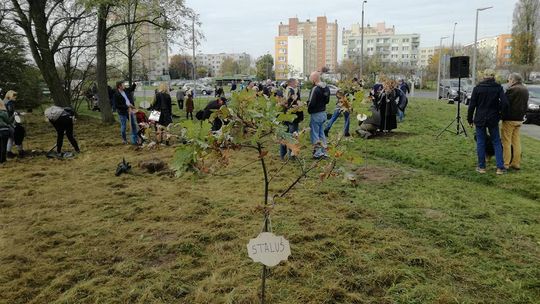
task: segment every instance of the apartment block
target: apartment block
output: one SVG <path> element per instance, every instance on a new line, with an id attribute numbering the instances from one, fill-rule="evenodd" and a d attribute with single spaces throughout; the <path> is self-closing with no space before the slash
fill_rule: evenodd
<path id="1" fill-rule="evenodd" d="M 275 38 L 275 54 L 274 58 L 275 62 L 275 72 L 277 80 L 285 80 L 289 78 L 298 78 L 302 79 L 308 76 L 306 72 L 307 67 L 305 57 L 305 49 L 306 41 L 303 36 L 279 36 Z"/>
<path id="2" fill-rule="evenodd" d="M 196 57 L 196 66 L 202 66 L 208 68 L 210 74 L 214 76 L 216 75 L 223 76 L 220 72 L 223 61 L 227 58 L 230 58 L 238 62 L 244 62 L 249 65 L 251 65 L 251 56 L 246 53 L 229 53 L 209 54 L 205 54 L 199 53 Z"/>
<path id="3" fill-rule="evenodd" d="M 142 23 L 137 29 L 135 36 L 134 47 L 136 51 L 133 61 L 134 74 L 135 80 L 151 80 L 149 81 L 169 80 L 169 60 L 167 31 L 148 23 Z M 124 27 L 119 27 L 110 33 L 112 41 L 117 40 L 121 42 L 107 45 L 107 57 L 108 65 L 124 73 L 128 71 L 127 46 L 125 39 Z"/>
<path id="4" fill-rule="evenodd" d="M 512 49 L 511 45 L 512 41 L 512 35 L 510 34 L 502 34 L 497 37 L 497 66 L 501 67 L 503 66 L 507 66 L 512 64 L 511 59 Z"/>
<path id="5" fill-rule="evenodd" d="M 433 56 L 439 51 L 439 47 L 423 47 L 419 48 L 419 54 L 418 67 L 421 69 L 426 69 L 429 65 Z"/>
<path id="6" fill-rule="evenodd" d="M 326 17 L 317 17 L 316 22 L 308 19 L 304 22 L 300 22 L 298 18 L 289 18 L 289 24 L 280 23 L 278 30 L 278 37 L 302 37 L 294 39 L 294 45 L 301 46 L 305 49 L 303 51 L 304 57 L 304 70 L 306 75 L 312 71 L 321 70 L 324 68 L 334 71 L 337 66 L 338 29 L 337 21 L 332 23 L 328 21 Z M 288 46 L 288 52 L 300 53 L 300 51 Z M 279 51 L 279 47 L 276 43 L 276 55 Z M 276 60 L 276 65 L 280 63 Z M 284 41 L 283 38 L 279 41 Z M 302 38 L 302 43 L 299 42 Z"/>
<path id="7" fill-rule="evenodd" d="M 389 65 L 391 64 L 416 69 L 418 65 L 419 57 L 420 34 L 396 34 L 395 27 L 387 28 L 383 21 L 372 28 L 369 24 L 364 30 L 364 42 L 363 46 L 364 56 L 379 56 L 384 65 Z M 362 44 L 361 29 L 361 25 L 354 25 L 349 29 L 343 29 L 343 35 L 344 59 L 360 60 Z"/>

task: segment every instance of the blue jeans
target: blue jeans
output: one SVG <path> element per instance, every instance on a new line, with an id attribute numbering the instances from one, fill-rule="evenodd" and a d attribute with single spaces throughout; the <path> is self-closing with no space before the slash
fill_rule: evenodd
<path id="1" fill-rule="evenodd" d="M 501 141 L 498 124 L 491 127 L 476 127 L 477 145 L 478 167 L 484 169 L 486 168 L 486 144 L 487 132 L 488 130 L 491 137 L 491 141 L 494 148 L 497 166 L 498 169 L 504 169 L 503 151 Z"/>
<path id="2" fill-rule="evenodd" d="M 341 109 L 336 109 L 333 114 L 332 118 L 331 119 L 328 123 L 325 129 L 326 132 L 329 132 L 333 125 L 336 121 L 341 115 L 343 113 L 339 110 Z M 344 111 L 343 114 L 345 119 L 344 126 L 344 135 L 349 134 L 350 120 L 350 114 L 348 111 Z"/>
<path id="3" fill-rule="evenodd" d="M 130 120 L 131 132 L 131 143 L 133 144 L 137 144 L 137 123 L 135 115 L 133 113 L 127 115 L 123 115 L 119 114 L 120 121 L 121 125 L 121 135 L 124 142 L 127 142 L 126 133 L 127 123 L 128 119 Z"/>
<path id="4" fill-rule="evenodd" d="M 295 133 L 293 132 L 298 132 L 299 128 L 299 127 L 298 123 L 287 123 L 286 125 L 288 129 L 287 132 L 291 134 Z M 286 145 L 280 145 L 280 157 L 283 159 L 288 153 L 290 156 L 290 149 L 289 152 Z"/>
<path id="5" fill-rule="evenodd" d="M 398 110 L 398 114 L 399 122 L 402 122 L 405 116 L 405 115 L 404 111 L 400 110 L 399 108 Z"/>
<path id="6" fill-rule="evenodd" d="M 310 134 L 311 144 L 316 145 L 314 152 L 314 157 L 320 157 L 327 154 L 325 148 L 327 143 L 326 138 L 324 132 L 324 125 L 326 121 L 327 117 L 327 113 L 325 111 L 311 114 L 310 122 L 310 126 L 311 130 Z"/>

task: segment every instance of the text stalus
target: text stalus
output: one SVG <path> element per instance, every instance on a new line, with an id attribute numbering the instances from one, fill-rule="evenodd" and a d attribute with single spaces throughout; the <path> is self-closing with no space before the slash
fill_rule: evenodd
<path id="1" fill-rule="evenodd" d="M 278 242 L 266 242 L 252 245 L 252 254 L 271 253 L 280 253 L 284 251 L 285 250 L 285 246 L 283 243 L 283 239 L 279 239 L 281 240 Z"/>

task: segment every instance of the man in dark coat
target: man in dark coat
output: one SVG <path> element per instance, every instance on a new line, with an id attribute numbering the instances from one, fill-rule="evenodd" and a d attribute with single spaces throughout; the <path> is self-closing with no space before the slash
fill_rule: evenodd
<path id="1" fill-rule="evenodd" d="M 133 102 L 129 97 L 136 87 L 134 83 L 129 89 L 125 89 L 123 82 L 120 81 L 116 83 L 116 90 L 114 94 L 113 101 L 118 113 L 121 125 L 121 133 L 122 139 L 124 144 L 127 144 L 127 139 L 126 135 L 127 123 L 128 119 L 130 121 L 131 131 L 131 143 L 136 146 L 137 142 L 137 123 L 135 115 L 133 111 L 135 108 Z"/>
<path id="2" fill-rule="evenodd" d="M 495 82 L 495 72 L 491 70 L 484 71 L 484 80 L 479 83 L 473 90 L 468 110 L 468 114 L 467 118 L 470 125 L 476 127 L 477 146 L 478 166 L 476 170 L 481 174 L 486 173 L 486 140 L 488 130 L 494 148 L 497 165 L 497 174 L 500 175 L 505 173 L 502 148 L 499 130 L 499 122 L 501 118 L 501 113 L 505 111 L 508 105 L 508 100 L 501 85 Z"/>
<path id="3" fill-rule="evenodd" d="M 508 77 L 509 87 L 506 92 L 506 94 L 509 104 L 508 109 L 503 114 L 503 119 L 501 131 L 502 139 L 504 164 L 506 169 L 511 168 L 518 170 L 520 169 L 521 155 L 520 129 L 522 124 L 528 107 L 529 93 L 527 88 L 522 83 L 522 78 L 518 73 L 513 73 Z"/>
<path id="4" fill-rule="evenodd" d="M 313 72 L 310 76 L 310 80 L 314 85 L 313 90 L 312 88 L 308 102 L 308 112 L 311 116 L 310 121 L 310 137 L 312 145 L 314 145 L 313 157 L 316 159 L 328 157 L 326 150 L 327 142 L 324 132 L 324 125 L 327 119 L 326 106 L 330 100 L 330 91 L 326 83 L 321 81 L 321 76 L 319 72 Z"/>

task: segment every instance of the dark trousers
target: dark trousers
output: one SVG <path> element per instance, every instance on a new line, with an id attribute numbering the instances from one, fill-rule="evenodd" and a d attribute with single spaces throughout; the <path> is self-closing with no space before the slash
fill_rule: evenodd
<path id="1" fill-rule="evenodd" d="M 74 137 L 73 130 L 73 121 L 71 117 L 67 116 L 62 116 L 52 123 L 55 128 L 57 132 L 57 152 L 60 153 L 62 151 L 64 132 L 76 152 L 80 152 L 78 144 Z"/>
<path id="2" fill-rule="evenodd" d="M 190 119 L 193 120 L 193 112 L 186 112 L 186 119 Z"/>
<path id="3" fill-rule="evenodd" d="M 7 156 L 7 147 L 8 141 L 10 137 L 10 133 L 8 129 L 2 129 L 4 130 L 0 130 L 0 163 L 2 163 L 6 162 Z"/>

